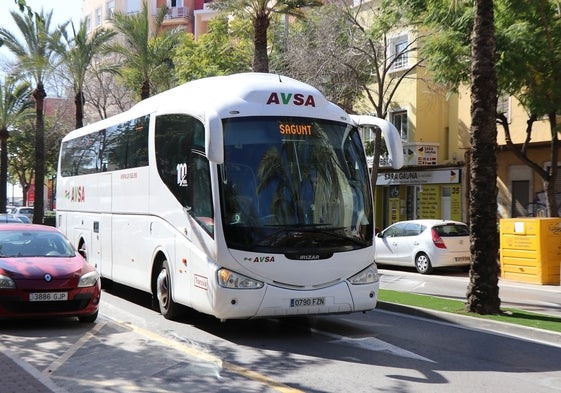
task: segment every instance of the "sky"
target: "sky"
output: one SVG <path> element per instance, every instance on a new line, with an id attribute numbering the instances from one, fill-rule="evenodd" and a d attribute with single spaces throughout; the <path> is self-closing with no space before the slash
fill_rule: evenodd
<path id="1" fill-rule="evenodd" d="M 52 20 L 51 25 L 53 28 L 64 22 L 72 19 L 77 26 L 80 22 L 83 0 L 26 0 L 28 6 L 32 7 L 32 10 L 38 12 L 42 9 L 47 13 L 47 12 L 52 10 Z M 20 11 L 14 0 L 0 0 L 0 26 L 7 29 L 11 30 L 16 28 L 11 15 L 9 11 Z M 0 57 L 5 58 L 9 56 L 7 50 L 4 48 L 0 48 Z"/>
<path id="2" fill-rule="evenodd" d="M 29 6 L 35 11 L 39 11 L 42 9 L 46 12 L 52 10 L 53 12 L 52 18 L 55 26 L 70 19 L 74 20 L 74 24 L 80 21 L 83 0 L 26 0 L 28 6 Z M 8 27 L 13 26 L 12 17 L 8 11 L 15 10 L 19 12 L 19 9 L 13 0 L 0 0 L 2 11 L 0 14 L 0 25 L 3 27 Z M 7 5 L 8 10 L 5 9 Z"/>
<path id="3" fill-rule="evenodd" d="M 75 25 L 79 25 L 82 9 L 82 0 L 26 0 L 27 4 L 34 11 L 39 12 L 42 8 L 46 13 L 52 9 L 52 26 L 55 27 L 62 23 L 72 19 Z M 19 9 L 14 0 L 0 0 L 0 26 L 10 30 L 15 29 L 15 25 L 9 11 L 13 10 L 19 12 Z M 13 187 L 8 183 L 8 198 L 16 197 L 21 197 L 21 189 L 19 186 Z M 4 48 L 0 48 L 0 62 L 9 57 L 9 52 Z"/>

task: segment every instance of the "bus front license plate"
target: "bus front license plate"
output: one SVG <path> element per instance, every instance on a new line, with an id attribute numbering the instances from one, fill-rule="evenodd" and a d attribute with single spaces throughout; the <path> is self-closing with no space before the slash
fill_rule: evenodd
<path id="1" fill-rule="evenodd" d="M 314 298 L 295 298 L 290 300 L 290 307 L 304 307 L 317 306 L 321 306 L 325 305 L 325 297 L 316 297 Z"/>

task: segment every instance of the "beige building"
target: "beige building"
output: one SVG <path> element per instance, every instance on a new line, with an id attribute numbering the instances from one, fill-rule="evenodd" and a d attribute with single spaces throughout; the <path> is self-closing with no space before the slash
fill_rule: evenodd
<path id="1" fill-rule="evenodd" d="M 157 13 L 157 9 L 167 5 L 168 12 L 163 23 L 163 28 L 171 28 L 180 27 L 184 28 L 186 32 L 194 34 L 196 37 L 208 30 L 208 21 L 217 14 L 208 8 L 208 1 L 202 0 L 147 0 L 150 14 L 154 15 Z M 144 0 L 83 0 L 82 11 L 82 16 L 88 23 L 88 31 L 109 24 L 114 12 L 118 11 L 128 14 L 133 14 L 140 11 Z"/>

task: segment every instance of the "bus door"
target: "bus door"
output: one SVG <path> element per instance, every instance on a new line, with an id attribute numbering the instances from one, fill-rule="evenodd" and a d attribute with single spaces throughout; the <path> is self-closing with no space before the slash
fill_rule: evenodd
<path id="1" fill-rule="evenodd" d="M 111 199 L 111 183 L 112 179 L 110 174 L 103 174 L 98 183 L 99 188 L 98 205 L 97 207 L 102 214 L 94 215 L 91 226 L 91 235 L 89 244 L 88 255 L 88 261 L 96 265 L 101 275 L 107 278 L 112 278 L 111 247 Z"/>
<path id="2" fill-rule="evenodd" d="M 110 252 L 111 250 L 111 220 L 110 216 L 106 214 L 102 214 L 98 219 L 94 219 L 91 235 L 90 250 L 88 250 L 88 261 L 96 266 L 101 275 L 108 278 L 112 277 Z"/>

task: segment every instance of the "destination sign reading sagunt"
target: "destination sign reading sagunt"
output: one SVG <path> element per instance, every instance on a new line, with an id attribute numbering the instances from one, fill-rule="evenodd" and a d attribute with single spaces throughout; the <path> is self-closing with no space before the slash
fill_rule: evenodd
<path id="1" fill-rule="evenodd" d="M 312 133 L 312 125 L 300 124 L 286 124 L 281 123 L 279 126 L 280 133 L 284 135 L 311 135 Z"/>

